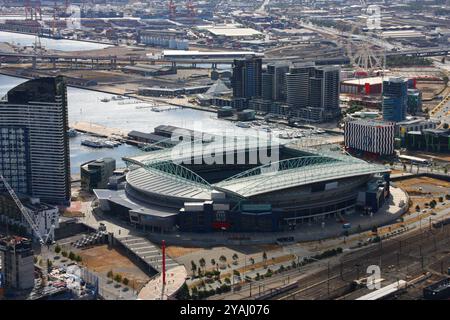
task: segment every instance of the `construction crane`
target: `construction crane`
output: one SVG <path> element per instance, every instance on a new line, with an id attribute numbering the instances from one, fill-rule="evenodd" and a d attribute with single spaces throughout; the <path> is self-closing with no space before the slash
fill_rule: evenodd
<path id="1" fill-rule="evenodd" d="M 170 19 L 175 18 L 176 14 L 176 6 L 173 2 L 173 0 L 170 0 L 168 4 L 169 16 Z"/>
<path id="2" fill-rule="evenodd" d="M 188 0 L 186 5 L 188 13 L 190 17 L 195 17 L 196 13 L 195 7 L 192 1 L 193 0 Z"/>
<path id="3" fill-rule="evenodd" d="M 32 230 L 38 238 L 39 241 L 41 245 L 43 245 L 47 244 L 50 236 L 55 226 L 52 223 L 50 230 L 45 237 L 42 236 L 40 231 L 39 228 L 30 215 L 28 211 L 21 202 L 12 188 L 6 180 L 3 175 L 0 175 L 0 178 L 5 186 L 8 192 L 9 193 L 19 209 L 22 215 L 30 226 Z"/>

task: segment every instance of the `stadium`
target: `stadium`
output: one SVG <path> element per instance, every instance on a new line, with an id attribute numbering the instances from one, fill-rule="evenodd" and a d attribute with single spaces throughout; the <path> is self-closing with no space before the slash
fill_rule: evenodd
<path id="1" fill-rule="evenodd" d="M 374 214 L 389 195 L 389 169 L 380 165 L 368 163 L 337 150 L 321 148 L 302 147 L 270 140 L 256 143 L 236 140 L 232 143 L 223 144 L 224 137 L 216 137 L 210 141 L 203 141 L 196 148 L 192 142 L 180 142 L 174 147 L 157 148 L 153 145 L 154 150 L 134 157 L 124 158 L 129 170 L 126 176 L 126 181 L 114 189 L 94 189 L 101 210 L 118 216 L 147 231 L 156 232 L 212 232 L 216 231 L 247 232 L 266 232 L 294 230 L 298 224 L 322 221 L 331 217 L 344 220 L 344 216 L 358 213 Z M 206 154 L 214 156 L 214 164 L 207 158 Z M 272 161 L 266 162 L 269 154 Z M 190 152 L 178 152 L 186 149 Z"/>

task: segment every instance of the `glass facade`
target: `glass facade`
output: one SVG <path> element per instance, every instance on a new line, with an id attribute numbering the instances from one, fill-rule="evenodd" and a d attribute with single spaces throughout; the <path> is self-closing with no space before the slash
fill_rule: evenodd
<path id="1" fill-rule="evenodd" d="M 27 194 L 31 193 L 30 187 L 28 183 L 30 170 L 29 166 L 28 147 L 28 131 L 26 128 L 0 127 L 0 171 L 12 187 L 17 193 Z"/>
<path id="2" fill-rule="evenodd" d="M 383 119 L 387 121 L 391 121 L 398 122 L 402 121 L 406 119 L 407 105 L 408 101 L 407 92 L 407 80 L 402 78 L 392 78 L 387 81 L 383 81 Z"/>
<path id="3" fill-rule="evenodd" d="M 67 91 L 63 76 L 32 79 L 17 86 L 7 93 L 6 100 L 0 101 L 0 146 L 1 150 L 0 161 L 0 172 L 4 175 L 15 191 L 33 197 L 39 198 L 44 202 L 60 205 L 70 205 L 70 171 L 69 142 L 67 134 L 68 126 Z"/>

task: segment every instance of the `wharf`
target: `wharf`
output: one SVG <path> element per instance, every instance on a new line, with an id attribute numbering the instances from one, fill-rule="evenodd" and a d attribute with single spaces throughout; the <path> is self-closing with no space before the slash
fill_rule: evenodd
<path id="1" fill-rule="evenodd" d="M 95 136 L 102 137 L 115 140 L 123 140 L 128 138 L 129 131 L 113 128 L 109 128 L 98 124 L 87 122 L 76 122 L 69 127 L 83 133 L 88 133 Z"/>

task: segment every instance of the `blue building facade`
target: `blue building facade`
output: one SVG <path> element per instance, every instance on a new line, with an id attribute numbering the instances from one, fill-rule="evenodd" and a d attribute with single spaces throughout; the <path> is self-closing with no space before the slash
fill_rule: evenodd
<path id="1" fill-rule="evenodd" d="M 402 121 L 406 119 L 407 108 L 408 104 L 408 89 L 407 80 L 402 78 L 390 78 L 389 80 L 383 81 L 383 100 L 382 104 L 383 118 L 386 121 L 392 121 L 397 122 Z"/>

